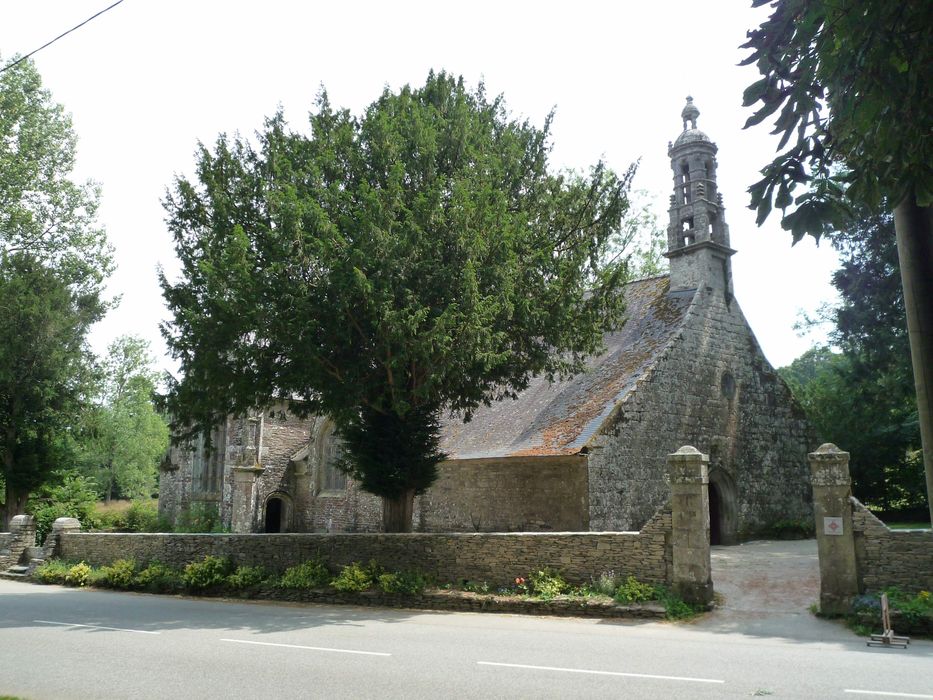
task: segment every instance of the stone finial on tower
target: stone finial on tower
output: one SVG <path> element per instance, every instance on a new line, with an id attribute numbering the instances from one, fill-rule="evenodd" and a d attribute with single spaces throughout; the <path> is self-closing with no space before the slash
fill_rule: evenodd
<path id="1" fill-rule="evenodd" d="M 690 128 L 696 129 L 697 125 L 696 120 L 700 113 L 697 107 L 693 103 L 693 99 L 691 95 L 686 97 L 687 102 L 682 111 L 681 116 L 683 120 L 684 130 L 688 130 L 688 121 L 690 124 Z"/>
<path id="2" fill-rule="evenodd" d="M 670 261 L 672 290 L 696 289 L 702 286 L 725 291 L 727 301 L 731 299 L 731 270 L 729 259 L 734 252 L 729 246 L 729 235 L 716 176 L 716 160 L 717 146 L 695 125 L 700 112 L 693 102 L 692 96 L 688 96 L 686 104 L 681 113 L 684 130 L 668 148 L 674 179 L 674 192 L 671 199 L 667 257 Z"/>

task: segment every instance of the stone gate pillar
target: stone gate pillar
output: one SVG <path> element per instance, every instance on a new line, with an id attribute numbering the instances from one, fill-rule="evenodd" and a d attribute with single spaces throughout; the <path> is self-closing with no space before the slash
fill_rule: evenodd
<path id="1" fill-rule="evenodd" d="M 709 536 L 708 456 L 691 446 L 685 446 L 667 457 L 672 494 L 672 510 L 673 590 L 686 601 L 695 604 L 709 604 L 713 597 Z"/>
<path id="2" fill-rule="evenodd" d="M 264 472 L 263 468 L 256 466 L 235 466 L 232 468 L 233 476 L 232 511 L 231 524 L 231 531 L 237 533 L 249 533 L 253 531 L 256 506 L 258 477 Z"/>
<path id="3" fill-rule="evenodd" d="M 851 487 L 848 464 L 850 454 L 827 442 L 809 455 L 814 512 L 820 569 L 820 608 L 822 613 L 831 615 L 848 613 L 852 598 L 859 593 L 858 577 L 852 518 Z"/>
<path id="4" fill-rule="evenodd" d="M 69 517 L 62 517 L 57 519 L 52 523 L 52 528 L 43 544 L 44 556 L 48 558 L 53 556 L 61 558 L 65 556 L 64 549 L 64 537 L 70 533 L 77 533 L 81 532 L 81 523 L 77 518 Z"/>

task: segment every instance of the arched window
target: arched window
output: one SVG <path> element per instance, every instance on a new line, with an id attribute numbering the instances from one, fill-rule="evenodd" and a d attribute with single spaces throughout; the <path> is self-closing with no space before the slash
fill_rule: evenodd
<path id="1" fill-rule="evenodd" d="M 343 454 L 342 444 L 339 438 L 335 433 L 333 424 L 328 422 L 320 433 L 319 442 L 319 477 L 318 481 L 321 492 L 345 492 L 347 485 L 347 475 L 336 467 Z"/>

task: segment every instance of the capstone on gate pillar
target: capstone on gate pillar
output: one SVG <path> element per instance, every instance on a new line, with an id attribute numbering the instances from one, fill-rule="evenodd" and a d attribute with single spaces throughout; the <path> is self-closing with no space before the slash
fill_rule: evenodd
<path id="1" fill-rule="evenodd" d="M 708 456 L 691 446 L 685 446 L 668 456 L 668 464 L 672 495 L 672 513 L 673 591 L 689 603 L 706 605 L 713 601 L 713 587 L 711 578 L 709 501 L 708 490 Z"/>
<path id="2" fill-rule="evenodd" d="M 813 501 L 820 569 L 820 609 L 822 613 L 831 615 L 848 613 L 852 599 L 859 593 L 856 555 L 852 522 L 851 485 L 849 473 L 849 453 L 841 450 L 834 444 L 826 443 L 809 455 Z"/>
<path id="3" fill-rule="evenodd" d="M 46 557 L 63 557 L 63 537 L 70 533 L 79 533 L 82 529 L 80 521 L 76 518 L 70 517 L 61 517 L 54 521 L 43 545 Z"/>

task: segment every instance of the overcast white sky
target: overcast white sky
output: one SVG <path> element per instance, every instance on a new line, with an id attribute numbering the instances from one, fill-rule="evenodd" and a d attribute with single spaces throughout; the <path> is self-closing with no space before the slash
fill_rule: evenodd
<path id="1" fill-rule="evenodd" d="M 768 357 L 775 366 L 787 364 L 814 341 L 797 337 L 793 326 L 801 309 L 810 311 L 835 297 L 828 280 L 838 261 L 831 248 L 806 241 L 793 248 L 776 219 L 757 229 L 745 190 L 774 152 L 777 140 L 763 127 L 742 131 L 749 110 L 741 108 L 742 90 L 758 76 L 754 68 L 736 67 L 744 52 L 736 48 L 767 13 L 749 8 L 750 0 L 619 2 L 345 2 L 125 0 L 122 4 L 37 54 L 34 60 L 53 96 L 70 111 L 79 137 L 78 174 L 102 183 L 101 219 L 116 250 L 117 270 L 108 288 L 123 301 L 93 332 L 92 344 L 100 353 L 118 334 L 133 333 L 149 338 L 157 355 L 165 354 L 157 325 L 166 316 L 156 278 L 157 263 L 171 273 L 177 268 L 160 201 L 175 173 L 191 173 L 197 140 L 211 142 L 220 131 L 251 134 L 280 103 L 293 126 L 303 129 L 319 85 L 326 86 L 333 104 L 360 111 L 387 85 L 422 84 L 430 68 L 462 74 L 471 86 L 483 78 L 490 94 L 503 93 L 512 112 L 538 122 L 556 105 L 553 161 L 556 166 L 585 168 L 602 157 L 619 172 L 639 157 L 643 160 L 635 186 L 656 196 L 662 227 L 667 225 L 666 203 L 673 184 L 666 147 L 683 129 L 679 114 L 689 93 L 702 113 L 697 124 L 719 145 L 719 180 L 734 249 L 733 268 L 736 295 Z M 0 62 L 30 51 L 110 4 L 110 0 L 0 0 Z"/>

